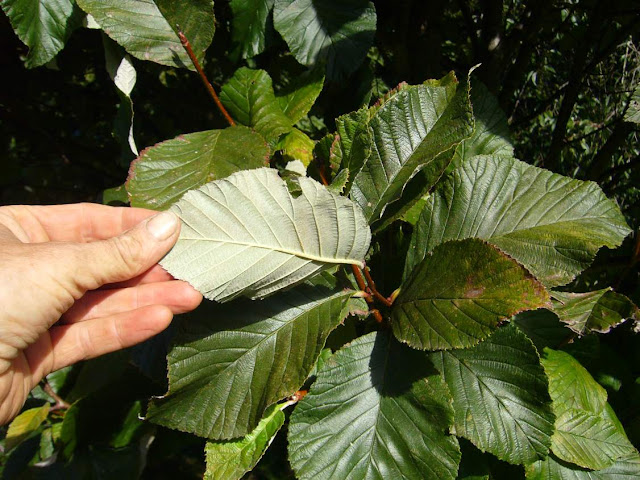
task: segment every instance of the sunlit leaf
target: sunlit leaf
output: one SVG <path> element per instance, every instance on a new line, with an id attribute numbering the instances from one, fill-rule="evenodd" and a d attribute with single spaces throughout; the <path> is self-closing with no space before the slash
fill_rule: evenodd
<path id="1" fill-rule="evenodd" d="M 187 281 L 211 300 L 228 301 L 240 295 L 260 298 L 281 289 L 292 286 L 327 268 L 340 264 L 361 264 L 369 246 L 370 232 L 362 213 L 353 202 L 330 191 L 310 178 L 299 177 L 300 195 L 294 199 L 275 169 L 266 168 L 239 172 L 187 193 L 172 209 L 179 215 L 183 223 L 178 242 L 160 264 L 176 278 Z"/>
<path id="2" fill-rule="evenodd" d="M 282 110 L 291 120 L 295 124 L 305 116 L 309 111 L 322 91 L 325 78 L 320 69 L 314 69 L 296 77 L 286 86 L 282 90 L 278 92 L 276 97 L 279 105 Z"/>
<path id="3" fill-rule="evenodd" d="M 10 450 L 20 443 L 32 434 L 36 432 L 40 426 L 46 419 L 51 406 L 47 403 L 39 407 L 33 408 L 26 410 L 19 415 L 9 424 L 5 438 L 5 449 Z"/>

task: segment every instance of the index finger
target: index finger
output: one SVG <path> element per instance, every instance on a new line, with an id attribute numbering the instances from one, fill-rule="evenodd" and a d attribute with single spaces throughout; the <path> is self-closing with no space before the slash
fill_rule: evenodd
<path id="1" fill-rule="evenodd" d="M 85 203 L 74 204 L 46 206 L 23 206 L 7 207 L 12 215 L 27 232 L 40 232 L 32 241 L 58 241 L 87 242 L 106 239 L 118 235 L 136 225 L 146 218 L 158 212 L 140 208 L 122 207 L 115 207 L 97 204 Z"/>

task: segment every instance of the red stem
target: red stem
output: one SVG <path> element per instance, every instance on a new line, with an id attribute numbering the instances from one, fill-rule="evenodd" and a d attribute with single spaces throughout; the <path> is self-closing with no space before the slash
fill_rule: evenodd
<path id="1" fill-rule="evenodd" d="M 223 106 L 218 96 L 199 63 L 193 51 L 190 43 L 182 31 L 178 31 L 178 35 L 183 46 L 188 55 L 199 74 L 202 81 L 217 106 L 229 124 L 229 125 L 234 126 L 235 122 Z"/>
<path id="2" fill-rule="evenodd" d="M 378 292 L 376 288 L 375 283 L 370 273 L 369 269 L 365 266 L 364 270 L 364 274 L 368 284 L 371 292 L 374 296 L 377 299 L 384 305 L 388 307 L 392 307 L 392 301 L 391 301 Z"/>

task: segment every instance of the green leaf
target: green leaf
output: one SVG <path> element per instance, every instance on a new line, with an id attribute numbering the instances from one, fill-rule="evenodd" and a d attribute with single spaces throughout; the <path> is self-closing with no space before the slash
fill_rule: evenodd
<path id="1" fill-rule="evenodd" d="M 244 67 L 236 71 L 231 79 L 223 85 L 220 95 L 220 99 L 229 112 L 231 116 L 241 124 L 255 128 L 270 144 L 274 144 L 282 134 L 287 133 L 292 129 L 293 123 L 289 117 L 283 112 L 277 101 L 273 90 L 271 77 L 263 70 L 254 70 Z"/>
<path id="2" fill-rule="evenodd" d="M 23 412 L 14 419 L 10 424 L 7 430 L 5 440 L 5 448 L 7 451 L 12 449 L 38 430 L 40 426 L 46 419 L 49 413 L 50 405 L 47 403 L 40 407 L 28 409 Z"/>
<path id="3" fill-rule="evenodd" d="M 613 423 L 601 415 L 597 415 L 583 410 L 567 409 L 556 418 L 556 430 L 552 439 L 553 443 L 552 448 L 555 455 L 563 460 L 589 469 L 600 470 L 613 464 L 617 459 L 634 453 L 634 449 L 622 429 L 618 429 Z"/>
<path id="4" fill-rule="evenodd" d="M 166 209 L 172 204 L 179 200 L 186 191 L 196 188 L 212 180 L 223 178 L 237 171 L 261 167 L 267 164 L 269 151 L 262 137 L 246 127 L 238 126 L 219 130 L 212 130 L 182 135 L 143 150 L 135 161 L 131 165 L 126 185 L 132 206 L 160 210 Z"/>
<path id="5" fill-rule="evenodd" d="M 542 352 L 545 347 L 556 348 L 574 334 L 560 321 L 556 314 L 546 309 L 536 309 L 538 310 L 525 311 L 518 314 L 512 320 L 513 324 L 526 334 L 529 339 L 534 343 L 538 352 Z"/>
<path id="6" fill-rule="evenodd" d="M 288 85 L 279 91 L 276 98 L 281 109 L 291 120 L 295 124 L 307 114 L 313 105 L 323 89 L 325 77 L 320 69 L 316 69 L 308 71 L 304 74 L 297 77 Z"/>
<path id="7" fill-rule="evenodd" d="M 581 335 L 593 332 L 606 333 L 627 319 L 636 315 L 638 308 L 625 296 L 614 292 L 610 288 L 585 293 L 552 292 L 553 302 L 553 309 L 560 319 L 567 324 L 570 329 Z"/>
<path id="8" fill-rule="evenodd" d="M 366 0 L 325 0 L 321 2 L 310 0 L 276 0 L 274 8 L 274 27 L 283 37 L 297 61 L 306 66 L 313 66 L 317 64 L 326 64 L 328 77 L 338 79 L 356 70 L 364 58 L 373 41 L 376 28 L 376 12 L 373 3 Z"/>
<path id="9" fill-rule="evenodd" d="M 230 5 L 233 14 L 232 23 L 232 41 L 239 44 L 240 52 L 242 58 L 250 58 L 261 53 L 265 50 L 267 38 L 267 32 L 273 29 L 272 22 L 269 15 L 273 7 L 275 0 L 231 0 Z"/>
<path id="10" fill-rule="evenodd" d="M 363 209 L 370 223 L 377 221 L 383 214 L 388 204 L 398 199 L 411 178 L 419 172 L 422 176 L 418 198 L 438 180 L 451 160 L 451 154 L 445 153 L 472 133 L 473 122 L 467 83 L 459 84 L 452 73 L 440 80 L 427 82 L 421 85 L 402 88 L 376 108 L 369 123 L 371 138 L 371 153 L 361 170 L 355 175 L 351 196 Z"/>
<path id="11" fill-rule="evenodd" d="M 54 58 L 62 48 L 73 31 L 81 25 L 81 13 L 73 0 L 2 0 L 1 6 L 20 40 L 28 46 L 29 50 L 25 63 L 26 68 L 34 68 L 45 64 Z"/>
<path id="12" fill-rule="evenodd" d="M 343 170 L 349 170 L 349 180 L 346 185 L 346 192 L 348 193 L 354 178 L 360 171 L 371 153 L 372 143 L 372 135 L 368 125 L 370 118 L 369 109 L 365 107 L 353 112 L 341 116 L 336 119 L 337 136 L 331 145 L 330 154 L 330 160 L 332 164 L 336 164 Z"/>
<path id="13" fill-rule="evenodd" d="M 409 348 L 397 342 L 386 332 L 374 332 L 357 339 L 343 348 L 327 361 L 321 370 L 309 393 L 296 407 L 290 418 L 289 431 L 289 459 L 298 478 L 319 480 L 336 478 L 363 479 L 393 479 L 397 478 L 424 479 L 455 479 L 460 456 L 456 439 L 446 433 L 452 421 L 453 413 L 446 385 L 430 365 L 424 353 Z"/>
<path id="14" fill-rule="evenodd" d="M 561 415 L 565 410 L 574 409 L 581 409 L 598 415 L 604 409 L 607 399 L 607 391 L 598 384 L 584 367 L 568 353 L 545 348 L 542 363 L 549 380 L 549 392 L 553 401 L 554 409 L 557 415 Z"/>
<path id="15" fill-rule="evenodd" d="M 522 332 L 512 325 L 499 329 L 487 339 L 473 348 L 434 353 L 430 356 L 441 372 L 453 396 L 455 416 L 455 433 L 468 439 L 481 450 L 490 452 L 499 458 L 513 464 L 529 463 L 547 455 L 551 441 L 554 417 L 552 412 L 547 380 L 535 348 Z"/>
<path id="16" fill-rule="evenodd" d="M 586 470 L 564 462 L 551 455 L 544 460 L 540 460 L 526 467 L 526 480 L 628 480 L 640 478 L 640 456 L 636 453 L 618 459 L 614 464 L 607 468 L 598 471 Z"/>
<path id="17" fill-rule="evenodd" d="M 170 66 L 194 69 L 174 29 L 175 24 L 179 24 L 187 38 L 188 38 L 197 57 L 202 58 L 204 51 L 212 41 L 214 28 L 213 7 L 212 0 L 201 0 L 177 3 L 169 0 L 111 0 L 107 2 L 100 0 L 78 0 L 78 5 L 93 17 L 107 35 L 123 47 L 134 57 Z"/>
<path id="18" fill-rule="evenodd" d="M 638 124 L 640 121 L 640 83 L 635 88 L 624 116 L 624 121 Z"/>
<path id="19" fill-rule="evenodd" d="M 296 392 L 308 377 L 323 347 L 328 335 L 342 320 L 340 314 L 352 291 L 333 292 L 323 288 L 303 286 L 261 302 L 241 301 L 223 305 L 208 303 L 180 324 L 182 330 L 168 356 L 169 370 L 169 390 L 166 396 L 152 401 L 146 417 L 154 423 L 212 439 L 229 439 L 244 436 L 256 427 L 268 406 Z"/>
<path id="20" fill-rule="evenodd" d="M 310 164 L 313 159 L 313 153 L 315 142 L 304 133 L 296 128 L 294 128 L 287 134 L 286 134 L 278 144 L 278 148 L 282 151 L 283 159 L 286 161 L 300 160 L 305 168 Z"/>
<path id="21" fill-rule="evenodd" d="M 532 166 L 518 160 L 495 156 L 478 156 L 471 159 L 438 186 L 429 199 L 414 230 L 405 271 L 407 275 L 429 251 L 448 240 L 476 237 L 487 240 L 520 262 L 548 287 L 567 283 L 590 264 L 599 248 L 605 246 L 612 248 L 618 246 L 630 231 L 617 205 L 606 197 L 595 183 L 575 180 Z"/>
<path id="22" fill-rule="evenodd" d="M 499 106 L 497 99 L 481 81 L 473 80 L 471 91 L 471 100 L 475 122 L 473 134 L 469 138 L 462 141 L 456 148 L 452 162 L 449 169 L 460 167 L 464 162 L 477 155 L 492 155 L 512 157 L 514 152 L 513 146 L 510 138 L 508 125 L 506 116 Z"/>
<path id="23" fill-rule="evenodd" d="M 371 235 L 362 213 L 350 200 L 332 193 L 320 184 L 309 178 L 299 177 L 300 195 L 293 199 L 286 184 L 274 169 L 264 168 L 238 172 L 224 179 L 209 183 L 198 189 L 187 193 L 172 209 L 182 220 L 183 224 L 178 242 L 161 262 L 162 266 L 177 279 L 186 280 L 211 300 L 228 301 L 240 295 L 259 298 L 299 283 L 313 275 L 338 264 L 361 264 L 368 249 Z"/>
<path id="24" fill-rule="evenodd" d="M 411 276 L 401 287 L 401 291 L 393 305 L 391 315 L 393 331 L 397 338 L 415 348 L 434 350 L 469 347 L 490 335 L 500 321 L 523 310 L 537 308 L 548 303 L 549 298 L 543 286 L 538 282 L 519 264 L 492 246 L 476 239 L 448 242 L 438 247 L 424 259 Z"/>
<path id="25" fill-rule="evenodd" d="M 237 440 L 221 441 L 208 441 L 205 446 L 206 468 L 203 480 L 226 480 L 239 479 L 256 465 L 284 423 L 285 417 L 280 405 L 274 405 L 267 410 L 255 429 L 245 436 Z"/>

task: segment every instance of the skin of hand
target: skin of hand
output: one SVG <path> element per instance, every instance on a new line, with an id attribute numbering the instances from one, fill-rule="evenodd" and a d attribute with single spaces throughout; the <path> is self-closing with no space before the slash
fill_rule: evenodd
<path id="1" fill-rule="evenodd" d="M 156 264 L 176 243 L 181 224 L 175 213 L 159 213 L 143 209 L 112 207 L 93 204 L 52 206 L 0 206 L 0 425 L 6 423 L 19 413 L 30 391 L 49 373 L 82 360 L 91 358 L 139 343 L 164 330 L 171 322 L 173 315 L 194 309 L 202 301 L 202 295 L 185 282 L 175 280 Z"/>

